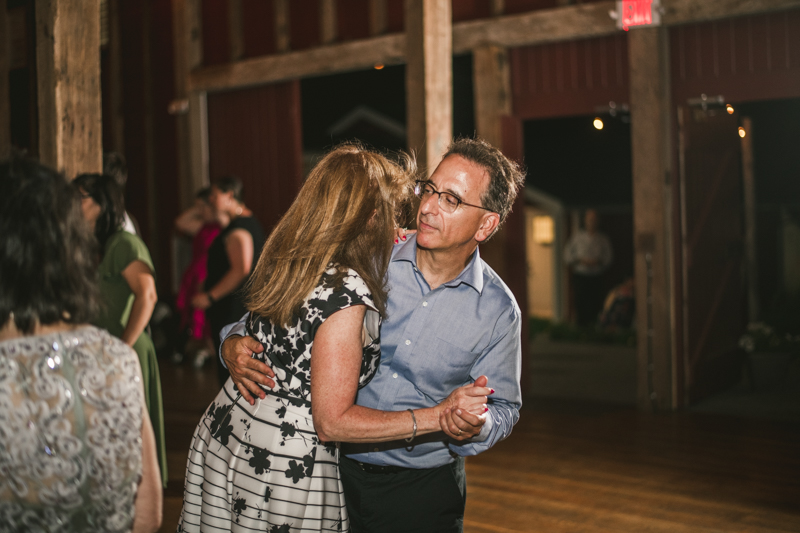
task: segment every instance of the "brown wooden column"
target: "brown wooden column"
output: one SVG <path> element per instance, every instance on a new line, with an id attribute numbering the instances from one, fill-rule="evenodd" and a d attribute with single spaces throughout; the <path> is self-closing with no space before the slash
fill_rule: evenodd
<path id="1" fill-rule="evenodd" d="M 486 45 L 473 50 L 473 76 L 475 119 L 477 134 L 491 144 L 499 148 L 503 146 L 503 117 L 511 114 L 510 74 L 507 49 L 498 46 Z M 482 258 L 488 262 L 502 278 L 506 278 L 508 272 L 506 263 L 507 231 L 504 226 L 489 242 L 482 245 L 480 251 Z"/>
<path id="2" fill-rule="evenodd" d="M 672 311 L 672 258 L 670 185 L 671 159 L 671 113 L 667 32 L 665 28 L 640 28 L 631 30 L 629 36 L 629 50 L 634 222 L 637 342 L 638 406 L 643 410 L 676 408 L 674 365 L 674 334 Z"/>
<path id="3" fill-rule="evenodd" d="M 408 147 L 416 152 L 419 165 L 426 167 L 429 176 L 438 164 L 452 137 L 452 20 L 450 0 L 406 0 L 407 65 L 406 70 Z"/>
<path id="4" fill-rule="evenodd" d="M 173 0 L 173 13 L 175 48 L 175 88 L 176 98 L 188 100 L 188 109 L 179 119 L 177 123 L 179 156 L 178 160 L 181 206 L 185 208 L 192 204 L 196 191 L 209 184 L 208 160 L 207 104 L 205 91 L 189 91 L 189 75 L 192 69 L 199 67 L 202 62 L 202 53 L 200 0 Z"/>
<path id="5" fill-rule="evenodd" d="M 41 0 L 36 3 L 38 100 L 39 126 L 39 155 L 42 162 L 64 172 L 69 179 L 82 172 L 100 172 L 102 168 L 102 122 L 100 76 L 100 0 Z"/>
<path id="6" fill-rule="evenodd" d="M 11 146 L 10 125 L 10 94 L 9 81 L 10 59 L 10 31 L 8 19 L 8 13 L 4 2 L 0 6 L 0 159 L 4 158 L 8 155 Z"/>

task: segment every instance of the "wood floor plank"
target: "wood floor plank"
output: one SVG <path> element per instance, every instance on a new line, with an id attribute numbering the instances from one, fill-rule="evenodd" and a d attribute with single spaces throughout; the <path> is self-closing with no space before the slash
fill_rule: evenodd
<path id="1" fill-rule="evenodd" d="M 574 533 L 777 533 L 800 532 L 800 424 L 689 413 L 642 414 L 627 408 L 580 403 L 527 401 L 511 437 L 486 453 L 467 459 L 468 497 L 464 533 L 559 532 Z M 164 396 L 170 484 L 165 492 L 163 532 L 174 531 L 181 509 L 186 458 L 194 429 L 218 390 L 213 368 L 196 369 L 161 363 Z"/>

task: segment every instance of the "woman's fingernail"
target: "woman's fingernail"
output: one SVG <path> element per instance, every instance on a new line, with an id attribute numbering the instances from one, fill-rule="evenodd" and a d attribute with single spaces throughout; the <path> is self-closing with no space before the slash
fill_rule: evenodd
<path id="1" fill-rule="evenodd" d="M 398 244 L 399 242 L 400 241 L 396 238 L 394 241 L 395 244 Z"/>
<path id="2" fill-rule="evenodd" d="M 488 412 L 489 408 L 488 410 L 488 407 L 483 408 L 485 409 L 484 412 Z"/>
<path id="3" fill-rule="evenodd" d="M 406 236 L 404 235 L 400 238 L 404 241 L 406 241 Z"/>
<path id="4" fill-rule="evenodd" d="M 494 389 L 490 389 L 490 394 L 492 394 L 496 391 Z"/>

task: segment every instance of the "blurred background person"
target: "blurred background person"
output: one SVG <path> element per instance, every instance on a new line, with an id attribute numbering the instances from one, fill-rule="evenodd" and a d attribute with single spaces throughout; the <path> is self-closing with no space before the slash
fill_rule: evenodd
<path id="1" fill-rule="evenodd" d="M 210 327 L 203 310 L 190 305 L 194 296 L 203 291 L 203 287 L 207 274 L 207 261 L 209 248 L 223 226 L 227 226 L 230 219 L 223 213 L 217 214 L 225 222 L 221 224 L 209 202 L 211 189 L 207 187 L 199 191 L 192 206 L 180 214 L 175 221 L 175 227 L 178 232 L 192 238 L 192 253 L 191 260 L 182 277 L 175 305 L 179 315 L 179 335 L 175 350 L 174 361 L 179 363 L 185 355 L 194 354 L 194 367 L 200 368 L 213 352 L 213 344 L 211 340 Z"/>
<path id="2" fill-rule="evenodd" d="M 112 177 L 120 188 L 124 197 L 128 174 L 127 165 L 124 156 L 118 152 L 112 151 L 103 152 L 103 174 Z M 130 215 L 126 210 L 123 214 L 124 219 L 122 228 L 126 231 L 135 235 L 141 235 L 141 231 L 135 218 Z"/>
<path id="3" fill-rule="evenodd" d="M 604 292 L 602 276 L 613 261 L 613 253 L 610 241 L 607 236 L 598 231 L 599 225 L 599 219 L 597 213 L 594 209 L 587 209 L 584 216 L 584 228 L 576 231 L 569 240 L 566 246 L 564 254 L 565 262 L 572 270 L 572 282 L 578 326 L 588 326 L 596 322 L 604 301 Z"/>
<path id="4" fill-rule="evenodd" d="M 122 229 L 125 209 L 122 191 L 112 177 L 99 174 L 84 174 L 77 177 L 71 184 L 80 191 L 82 200 L 81 205 L 85 219 L 93 230 L 99 246 L 100 258 L 98 269 L 100 292 L 103 304 L 101 311 L 94 323 L 110 332 L 135 350 L 140 362 L 146 401 L 155 436 L 162 481 L 165 487 L 167 480 L 167 470 L 162 397 L 160 378 L 155 349 L 152 340 L 145 330 L 151 318 L 157 299 L 153 262 L 146 246 L 140 238 Z"/>
<path id="5" fill-rule="evenodd" d="M 242 183 L 238 178 L 230 176 L 218 178 L 212 185 L 209 202 L 214 209 L 219 221 L 229 221 L 208 248 L 207 275 L 204 285 L 204 291 L 193 297 L 192 304 L 196 308 L 205 310 L 210 326 L 220 386 L 224 385 L 229 375 L 228 370 L 223 366 L 218 357 L 220 340 L 219 335 L 223 327 L 230 323 L 239 321 L 247 310 L 244 303 L 244 295 L 242 289 L 251 272 L 264 244 L 265 238 L 262 226 L 242 201 Z"/>
<path id="6" fill-rule="evenodd" d="M 153 433 L 144 400 L 140 366 L 132 349 L 105 331 L 88 325 L 100 307 L 91 235 L 81 217 L 80 196 L 62 176 L 30 160 L 16 158 L 0 165 L 0 451 L 0 514 L 3 531 L 154 532 L 161 525 L 162 495 Z"/>

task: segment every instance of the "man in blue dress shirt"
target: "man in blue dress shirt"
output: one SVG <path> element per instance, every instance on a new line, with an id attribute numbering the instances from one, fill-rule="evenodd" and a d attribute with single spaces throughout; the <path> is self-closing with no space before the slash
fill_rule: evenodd
<path id="1" fill-rule="evenodd" d="M 522 318 L 513 294 L 493 270 L 479 257 L 478 244 L 493 235 L 510 211 L 525 173 L 490 144 L 474 139 L 454 140 L 430 179 L 416 183 L 421 202 L 417 215 L 417 233 L 395 247 L 389 269 L 388 318 L 381 324 L 381 360 L 377 375 L 358 393 L 357 405 L 388 411 L 433 407 L 457 387 L 471 382 L 488 383 L 495 391 L 488 401 L 488 411 L 480 416 L 459 410 L 445 413 L 440 420 L 443 432 L 426 435 L 409 443 L 402 441 L 367 444 L 343 444 L 340 470 L 353 532 L 428 531 L 462 531 L 466 494 L 464 457 L 481 453 L 508 436 L 519 417 Z M 224 344 L 221 353 L 244 397 L 250 401 L 247 391 L 262 397 L 264 393 L 255 382 L 272 387 L 269 368 L 251 356 L 256 340 L 236 336 Z M 223 331 L 221 337 L 244 333 L 243 321 Z"/>

